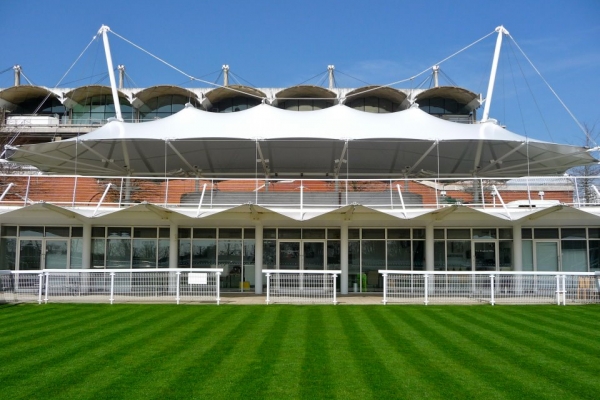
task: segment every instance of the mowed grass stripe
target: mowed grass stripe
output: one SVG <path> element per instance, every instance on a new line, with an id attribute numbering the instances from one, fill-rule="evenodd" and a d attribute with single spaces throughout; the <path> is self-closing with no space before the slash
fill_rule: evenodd
<path id="1" fill-rule="evenodd" d="M 91 377 L 97 383 L 91 392 L 90 398 L 117 398 L 124 392 L 128 393 L 128 398 L 150 398 L 165 387 L 165 380 L 171 379 L 172 358 L 187 347 L 189 342 L 210 333 L 211 327 L 216 325 L 225 312 L 214 307 L 192 307 L 169 305 L 169 317 L 160 321 L 154 326 L 147 330 L 141 329 L 139 334 L 134 338 L 134 342 L 127 338 L 122 338 L 120 342 L 121 354 L 113 362 L 106 365 L 94 373 Z M 116 362 L 122 365 L 117 371 L 110 366 Z M 82 393 L 91 391 L 80 385 L 80 389 Z M 81 398 L 78 394 L 72 398 Z"/>
<path id="2" fill-rule="evenodd" d="M 591 327 L 600 316 L 599 307 L 515 306 L 467 306 L 321 306 L 75 305 L 52 304 L 44 306 L 30 305 L 0 309 L 3 324 L 11 325 L 11 334 L 3 338 L 6 344 L 0 347 L 0 398 L 20 399 L 67 399 L 273 398 L 341 398 L 345 399 L 414 398 L 596 398 L 600 390 L 600 352 L 587 354 L 589 343 L 595 341 L 586 334 L 585 346 L 578 346 L 576 315 L 580 315 Z M 38 325 L 33 320 L 22 326 L 14 323 L 23 317 L 37 313 L 41 309 L 46 331 L 41 337 L 32 336 L 29 327 Z M 13 343 L 19 343 L 21 333 L 32 337 L 16 352 L 24 358 L 6 358 Z"/>
<path id="3" fill-rule="evenodd" d="M 64 330 L 64 326 L 60 324 L 54 327 L 51 315 L 52 310 L 48 310 L 46 325 L 49 329 L 47 333 L 43 335 L 39 334 L 33 337 L 28 336 L 29 340 L 23 339 L 17 333 L 13 338 L 13 344 L 0 350 L 3 362 L 0 371 L 0 381 L 8 378 L 7 382 L 12 382 L 9 378 L 19 376 L 22 372 L 32 369 L 38 369 L 54 362 L 76 354 L 86 347 L 95 344 L 102 336 L 113 335 L 117 333 L 112 331 L 104 332 L 105 327 L 115 327 L 121 330 L 133 325 L 136 317 L 142 317 L 144 313 L 143 308 L 133 309 L 127 309 L 125 313 L 115 319 L 114 310 L 105 307 L 99 314 L 103 316 L 97 321 L 93 321 L 95 315 L 88 310 L 87 317 L 81 321 L 75 321 L 68 325 L 72 330 Z"/>
<path id="4" fill-rule="evenodd" d="M 198 324 L 204 325 L 202 330 L 190 329 L 190 335 L 186 335 L 183 341 L 165 355 L 159 367 L 163 372 L 154 372 L 154 381 L 143 379 L 130 388 L 130 398 L 200 398 L 203 391 L 214 386 L 218 386 L 220 382 L 211 378 L 215 371 L 220 372 L 220 366 L 226 355 L 232 352 L 236 338 L 240 335 L 245 335 L 251 327 L 251 320 L 254 316 L 252 311 L 243 307 L 235 307 L 219 306 L 219 318 L 213 318 L 209 321 L 204 320 L 200 315 L 197 320 L 190 319 L 187 323 L 192 327 Z M 123 382 L 128 385 L 132 377 Z M 191 308 L 203 308 L 205 307 L 189 306 Z M 149 366 L 156 371 L 157 366 Z"/>
<path id="5" fill-rule="evenodd" d="M 413 307 L 401 316 L 415 341 L 420 344 L 418 349 L 422 357 L 429 358 L 429 370 L 436 379 L 436 388 L 444 398 L 478 398 L 483 392 L 492 399 L 499 395 L 495 388 L 489 384 L 489 380 L 483 379 L 481 374 L 469 364 L 464 352 L 457 352 L 455 346 L 450 346 L 446 343 L 440 342 L 440 337 L 428 320 L 421 319 L 421 313 L 433 313 L 440 312 L 441 308 L 433 306 L 421 311 Z"/>
<path id="6" fill-rule="evenodd" d="M 81 375 L 106 365 L 112 364 L 122 357 L 122 349 L 137 345 L 135 338 L 138 332 L 146 332 L 152 330 L 152 325 L 169 314 L 168 310 L 159 308 L 154 312 L 143 312 L 143 309 L 139 309 L 137 314 L 132 315 L 128 309 L 122 316 L 117 310 L 112 310 L 120 317 L 104 321 L 102 325 L 91 324 L 80 332 L 84 338 L 71 341 L 58 338 L 51 343 L 48 350 L 42 353 L 43 358 L 35 364 L 29 367 L 41 370 L 36 376 L 35 383 L 44 388 L 44 394 L 51 397 L 61 395 L 64 387 L 80 380 Z M 34 389 L 24 392 L 23 398 L 30 398 L 39 393 Z M 94 329 L 103 326 L 102 334 L 94 335 Z M 16 379 L 14 372 L 9 381 Z M 84 335 L 87 331 L 90 335 Z M 97 382 L 88 382 L 93 384 Z"/>
<path id="7" fill-rule="evenodd" d="M 295 318 L 295 314 L 290 310 L 277 306 L 269 306 L 262 322 L 265 329 L 252 334 L 254 339 L 255 353 L 245 363 L 244 368 L 237 368 L 236 380 L 230 383 L 229 387 L 223 392 L 224 398 L 275 398 L 274 394 L 268 391 L 274 379 L 273 368 L 278 359 L 288 356 L 282 350 L 284 340 L 290 328 L 290 322 Z"/>
<path id="8" fill-rule="evenodd" d="M 257 355 L 257 343 L 272 327 L 276 320 L 277 315 L 268 312 L 266 307 L 255 306 L 242 311 L 239 317 L 247 321 L 253 319 L 249 322 L 246 322 L 242 332 L 238 330 L 232 334 L 226 336 L 229 341 L 230 351 L 224 353 L 218 365 L 206 376 L 205 380 L 215 384 L 205 385 L 199 382 L 195 385 L 194 392 L 196 396 L 200 395 L 204 398 L 218 399 L 223 398 L 235 398 L 236 394 L 243 391 L 246 382 L 239 386 L 241 377 L 256 359 Z M 235 308 L 237 306 L 225 306 Z"/>
<path id="9" fill-rule="evenodd" d="M 532 332 L 522 331 L 514 326 L 499 322 L 500 318 L 493 318 L 493 323 L 491 316 L 461 314 L 461 312 L 457 312 L 456 316 L 464 326 L 471 326 L 475 329 L 487 329 L 487 340 L 500 340 L 504 339 L 507 343 L 504 348 L 504 354 L 513 364 L 530 371 L 535 371 L 535 375 L 532 379 L 542 380 L 537 389 L 545 393 L 547 388 L 553 388 L 547 391 L 547 396 L 562 398 L 573 396 L 580 398 L 589 398 L 598 388 L 597 376 L 600 371 L 600 359 L 593 354 L 586 354 L 579 356 L 574 354 L 575 347 L 565 348 L 560 351 L 553 349 L 545 335 Z"/>
<path id="10" fill-rule="evenodd" d="M 399 390 L 402 394 L 402 398 L 413 398 L 444 399 L 447 395 L 444 390 L 439 390 L 439 382 L 452 380 L 449 374 L 441 373 L 432 376 L 432 362 L 422 349 L 428 346 L 422 333 L 416 334 L 404 320 L 403 315 L 408 309 L 387 307 L 374 307 L 364 312 L 369 319 L 368 323 L 377 331 L 383 340 L 380 344 L 383 353 L 382 357 L 389 366 L 388 370 L 397 377 L 399 384 Z"/>
<path id="11" fill-rule="evenodd" d="M 557 319 L 545 319 L 535 324 L 531 323 L 531 317 L 527 315 L 520 316 L 517 314 L 508 313 L 507 310 L 498 310 L 492 314 L 494 322 L 497 327 L 511 333 L 511 337 L 516 338 L 522 337 L 538 351 L 550 354 L 560 354 L 564 352 L 569 352 L 571 356 L 583 357 L 583 361 L 590 360 L 587 355 L 597 353 L 597 348 L 598 342 L 596 333 L 596 339 L 591 339 L 583 337 L 578 341 L 578 335 L 561 327 L 556 327 Z M 493 331 L 493 325 L 487 324 L 488 328 Z M 538 342 L 538 337 L 543 339 Z M 488 314 L 483 312 L 482 316 Z M 480 324 L 485 324 L 481 320 Z M 594 366 L 589 365 L 590 368 Z"/>
<path id="12" fill-rule="evenodd" d="M 398 398 L 406 394 L 398 378 L 399 372 L 388 368 L 388 361 L 391 356 L 389 349 L 385 345 L 385 341 L 377 332 L 369 322 L 368 313 L 374 311 L 374 307 L 366 306 L 362 307 L 350 306 L 337 308 L 344 329 L 341 333 L 347 338 L 347 342 L 352 344 L 351 351 L 356 365 L 363 369 L 365 386 L 363 391 L 368 398 Z"/>
<path id="13" fill-rule="evenodd" d="M 68 375 L 64 378 L 69 381 L 68 388 L 63 394 L 66 398 L 80 398 L 92 390 L 101 393 L 106 386 L 115 386 L 115 382 L 123 377 L 123 369 L 130 371 L 134 369 L 141 372 L 140 365 L 145 363 L 149 366 L 157 365 L 154 360 L 148 364 L 148 358 L 153 357 L 161 346 L 169 342 L 170 338 L 174 333 L 173 328 L 179 326 L 180 322 L 188 318 L 190 312 L 185 309 L 178 310 L 174 314 L 172 306 L 160 306 L 155 310 L 148 310 L 152 313 L 158 313 L 162 316 L 153 321 L 151 326 L 138 326 L 139 334 L 133 335 L 123 335 L 113 340 L 111 344 L 111 351 L 107 352 L 107 347 L 100 345 L 88 353 L 89 360 L 79 357 L 72 361 L 78 365 L 68 369 Z M 114 368 L 115 363 L 121 364 L 121 370 Z"/>
<path id="14" fill-rule="evenodd" d="M 281 347 L 280 351 L 281 357 L 277 359 L 272 367 L 272 377 L 267 391 L 269 394 L 270 398 L 290 398 L 290 394 L 294 394 L 299 397 L 301 390 L 302 363 L 305 356 L 306 342 L 306 325 L 311 322 L 308 321 L 307 308 L 312 306 L 295 306 L 273 305 L 273 307 L 282 307 L 284 311 L 292 314 L 286 334 L 281 342 Z"/>
<path id="15" fill-rule="evenodd" d="M 506 317 L 519 317 L 522 322 L 534 328 L 539 328 L 545 326 L 550 326 L 554 329 L 562 333 L 573 333 L 576 339 L 589 337 L 594 338 L 600 329 L 600 321 L 596 319 L 595 321 L 586 321 L 582 312 L 589 306 L 565 307 L 558 307 L 555 309 L 540 308 L 531 306 L 529 310 L 520 310 L 518 306 L 514 306 L 509 310 L 503 310 Z"/>
<path id="16" fill-rule="evenodd" d="M 518 362 L 518 354 L 511 350 L 514 341 L 496 335 L 482 327 L 467 322 L 457 317 L 453 310 L 447 309 L 446 312 L 439 313 L 434 316 L 430 314 L 420 314 L 417 318 L 421 319 L 426 324 L 431 326 L 431 331 L 437 341 L 455 357 L 461 357 L 465 365 L 479 378 L 495 388 L 495 393 L 481 393 L 487 398 L 521 398 L 526 395 L 537 395 L 543 397 L 559 395 L 562 399 L 567 395 L 562 388 L 551 381 L 540 377 L 537 371 L 521 367 Z"/>

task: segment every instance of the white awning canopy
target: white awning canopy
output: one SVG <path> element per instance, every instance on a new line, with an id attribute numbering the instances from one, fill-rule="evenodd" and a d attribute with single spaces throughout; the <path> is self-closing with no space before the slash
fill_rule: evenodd
<path id="1" fill-rule="evenodd" d="M 219 114 L 199 110 L 189 107 L 165 119 L 140 123 L 110 122 L 95 131 L 80 137 L 56 142 L 7 148 L 7 154 L 10 161 L 33 165 L 46 172 L 53 173 L 88 175 L 243 177 L 265 176 L 290 177 L 320 177 L 367 178 L 440 176 L 516 177 L 527 175 L 557 175 L 575 166 L 597 163 L 587 148 L 531 140 L 511 132 L 492 122 L 477 124 L 463 124 L 447 121 L 430 115 L 415 107 L 391 114 L 373 114 L 355 110 L 342 105 L 311 112 L 286 111 L 264 104 L 241 112 Z"/>

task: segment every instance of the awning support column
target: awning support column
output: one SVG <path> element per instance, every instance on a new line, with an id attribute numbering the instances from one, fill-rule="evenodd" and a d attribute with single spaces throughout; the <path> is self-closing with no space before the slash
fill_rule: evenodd
<path id="1" fill-rule="evenodd" d="M 262 285 L 263 277 L 262 271 L 263 269 L 263 227 L 262 223 L 257 223 L 255 226 L 255 275 L 254 279 L 255 283 L 255 294 L 262 294 L 263 288 L 263 283 Z"/>
<path id="2" fill-rule="evenodd" d="M 428 223 L 425 228 L 426 232 L 425 239 L 425 271 L 434 271 L 434 230 L 433 223 Z"/>
<path id="3" fill-rule="evenodd" d="M 340 283 L 340 293 L 344 295 L 348 293 L 349 270 L 348 259 L 348 223 L 343 221 L 341 225 L 340 240 L 340 265 L 341 272 Z"/>
<path id="4" fill-rule="evenodd" d="M 113 99 L 115 108 L 116 116 L 117 120 L 123 121 L 117 89 L 113 66 L 109 43 L 107 33 L 110 29 L 108 26 L 102 25 L 98 33 L 102 34 L 107 64 Z"/>

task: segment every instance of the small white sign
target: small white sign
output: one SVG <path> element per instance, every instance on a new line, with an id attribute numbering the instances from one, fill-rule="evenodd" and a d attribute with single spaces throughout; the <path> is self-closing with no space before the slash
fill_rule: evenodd
<path id="1" fill-rule="evenodd" d="M 208 282 L 208 274 L 206 273 L 189 273 L 188 276 L 188 284 L 199 284 L 206 285 Z"/>

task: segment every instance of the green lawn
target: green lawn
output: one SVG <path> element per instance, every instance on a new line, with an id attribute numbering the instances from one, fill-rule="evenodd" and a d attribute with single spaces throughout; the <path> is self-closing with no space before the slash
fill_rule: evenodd
<path id="1" fill-rule="evenodd" d="M 600 398 L 600 306 L 313 306 L 151 305 L 50 304 L 46 305 L 0 305 L 0 399 L 214 399 L 291 398 L 388 399 L 397 398 L 458 399 Z"/>

